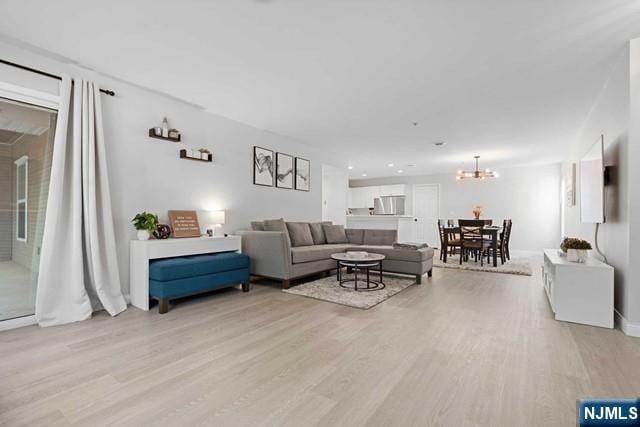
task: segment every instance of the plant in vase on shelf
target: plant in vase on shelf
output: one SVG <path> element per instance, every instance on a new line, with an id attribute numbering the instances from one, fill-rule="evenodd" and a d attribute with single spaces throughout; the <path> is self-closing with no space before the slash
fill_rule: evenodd
<path id="1" fill-rule="evenodd" d="M 591 244 L 587 241 L 582 239 L 565 237 L 560 245 L 560 249 L 567 254 L 567 260 L 572 262 L 585 263 L 588 258 L 588 250 L 591 250 L 592 248 Z"/>
<path id="2" fill-rule="evenodd" d="M 209 154 L 212 152 L 206 148 L 202 148 L 198 149 L 198 151 L 200 154 L 200 158 L 204 160 L 208 160 Z"/>
<path id="3" fill-rule="evenodd" d="M 480 219 L 480 216 L 482 212 L 482 207 L 480 206 L 475 206 L 472 211 L 473 214 L 476 220 Z"/>
<path id="4" fill-rule="evenodd" d="M 151 233 L 156 232 L 159 221 L 158 220 L 158 216 L 151 213 L 143 212 L 137 214 L 132 220 L 134 227 L 137 231 L 137 236 L 138 240 L 149 240 Z"/>

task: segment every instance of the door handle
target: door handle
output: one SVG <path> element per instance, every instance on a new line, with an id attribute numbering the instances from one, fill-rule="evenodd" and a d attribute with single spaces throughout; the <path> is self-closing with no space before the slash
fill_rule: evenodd
<path id="1" fill-rule="evenodd" d="M 418 219 L 416 218 L 414 218 L 414 222 L 418 222 Z"/>

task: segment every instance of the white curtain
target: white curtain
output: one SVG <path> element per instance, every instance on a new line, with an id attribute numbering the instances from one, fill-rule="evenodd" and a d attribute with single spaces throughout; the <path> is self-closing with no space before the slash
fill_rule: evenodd
<path id="1" fill-rule="evenodd" d="M 57 325 L 89 319 L 95 306 L 100 304 L 112 317 L 126 309 L 126 302 L 122 296 L 117 261 L 105 151 L 100 93 L 97 85 L 77 78 L 73 84 L 69 77 L 64 76 L 61 84 L 59 109 L 54 142 L 50 184 L 42 246 L 41 259 L 35 311 L 37 322 L 42 326 Z"/>

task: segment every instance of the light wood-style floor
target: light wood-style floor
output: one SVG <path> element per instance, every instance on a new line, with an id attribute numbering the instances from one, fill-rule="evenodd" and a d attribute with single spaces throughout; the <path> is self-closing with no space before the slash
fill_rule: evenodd
<path id="1" fill-rule="evenodd" d="M 272 284 L 255 285 L 249 294 L 233 289 L 179 303 L 166 315 L 132 309 L 113 319 L 101 313 L 92 320 L 68 326 L 45 329 L 30 327 L 0 333 L 0 425 L 159 425 L 386 426 L 515 426 L 575 426 L 576 399 L 587 397 L 640 396 L 640 341 L 616 331 L 553 321 L 538 275 L 533 277 L 434 269 L 433 278 L 411 287 L 371 310 L 364 311 L 282 293 Z"/>

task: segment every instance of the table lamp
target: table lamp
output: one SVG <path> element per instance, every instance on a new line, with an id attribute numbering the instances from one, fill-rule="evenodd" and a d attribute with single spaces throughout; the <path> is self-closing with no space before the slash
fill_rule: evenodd
<path id="1" fill-rule="evenodd" d="M 217 211 L 208 211 L 207 216 L 207 223 L 208 223 L 206 232 L 209 237 L 212 237 L 216 235 L 215 231 L 217 227 L 225 224 L 225 210 L 219 210 Z"/>

